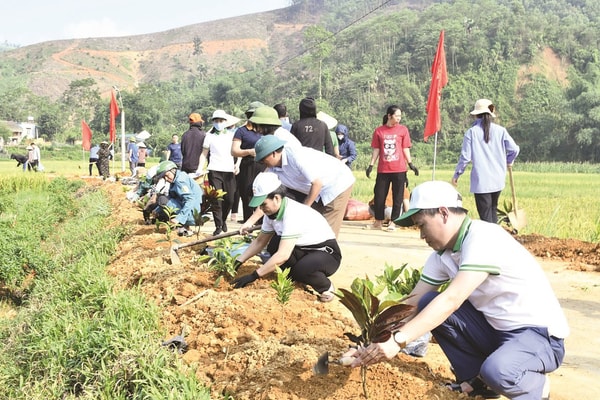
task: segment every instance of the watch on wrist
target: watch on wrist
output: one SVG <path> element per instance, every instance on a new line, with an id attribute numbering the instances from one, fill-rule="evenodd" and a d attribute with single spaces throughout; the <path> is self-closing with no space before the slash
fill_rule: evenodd
<path id="1" fill-rule="evenodd" d="M 394 341 L 398 344 L 401 349 L 406 347 L 406 340 L 405 335 L 400 331 L 398 331 L 394 333 L 393 336 Z"/>

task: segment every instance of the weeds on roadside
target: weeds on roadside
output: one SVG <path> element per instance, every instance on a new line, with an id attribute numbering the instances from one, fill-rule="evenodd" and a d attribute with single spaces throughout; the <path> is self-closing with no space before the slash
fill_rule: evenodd
<path id="1" fill-rule="evenodd" d="M 512 201 L 508 200 L 504 200 L 503 204 L 498 206 L 497 211 L 498 220 L 498 224 L 506 224 L 509 228 L 513 228 L 509 218 L 509 214 L 514 211 L 514 209 Z"/>
<path id="2" fill-rule="evenodd" d="M 283 269 L 282 271 L 280 267 L 276 267 L 276 279 L 269 284 L 277 293 L 276 298 L 281 306 L 282 316 L 282 326 L 285 326 L 285 305 L 289 302 L 292 293 L 294 289 L 294 284 L 291 278 L 289 278 L 290 268 Z"/>
<path id="3" fill-rule="evenodd" d="M 36 243 L 36 254 L 41 258 L 50 260 L 52 268 L 34 277 L 35 283 L 26 303 L 16 309 L 14 318 L 1 320 L 0 329 L 0 371 L 1 397 L 15 400 L 84 398 L 105 399 L 138 399 L 210 400 L 209 390 L 203 387 L 192 373 L 186 374 L 175 354 L 160 348 L 159 313 L 155 306 L 147 301 L 142 293 L 134 289 L 120 292 L 106 272 L 105 267 L 124 233 L 124 227 L 101 229 L 110 213 L 106 198 L 98 191 L 79 191 L 77 201 L 73 201 L 73 190 L 58 182 L 56 188 L 62 191 L 56 202 L 46 198 L 47 193 L 30 194 L 32 198 L 45 198 L 46 206 L 38 208 L 49 216 L 37 219 L 36 232 L 45 233 L 44 243 L 31 237 L 26 240 Z M 57 223 L 54 214 L 61 203 L 68 207 L 68 217 L 61 223 Z M 8 228 L 0 222 L 0 233 L 10 232 Z M 21 204 L 23 193 L 18 193 L 19 201 L 10 204 Z"/>
<path id="4" fill-rule="evenodd" d="M 162 206 L 163 211 L 166 215 L 167 221 L 156 220 L 155 231 L 159 232 L 161 227 L 165 226 L 165 233 L 166 239 L 169 243 L 173 241 L 171 238 L 173 229 L 174 229 L 178 226 L 172 223 L 172 218 L 174 218 L 178 210 L 177 208 L 173 207 L 166 206 Z"/>

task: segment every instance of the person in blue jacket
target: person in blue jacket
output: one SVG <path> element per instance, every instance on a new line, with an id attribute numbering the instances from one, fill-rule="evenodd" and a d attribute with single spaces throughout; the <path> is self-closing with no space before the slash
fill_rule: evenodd
<path id="1" fill-rule="evenodd" d="M 131 175 L 132 177 L 135 176 L 135 169 L 137 168 L 138 158 L 138 153 L 139 149 L 136 143 L 136 141 L 135 137 L 131 137 L 128 144 L 127 148 L 129 164 Z"/>
<path id="2" fill-rule="evenodd" d="M 166 217 L 164 206 L 176 209 L 176 214 L 171 216 L 171 223 L 178 226 L 178 236 L 190 236 L 194 233 L 190 230 L 190 225 L 195 225 L 194 215 L 194 211 L 200 212 L 202 200 L 202 190 L 198 184 L 186 173 L 178 169 L 176 164 L 171 161 L 164 161 L 159 164 L 155 178 L 157 180 L 164 178 L 170 185 L 167 199 L 163 198 L 158 202 L 159 206 L 155 211 L 159 216 Z"/>
<path id="3" fill-rule="evenodd" d="M 352 164 L 357 157 L 357 153 L 355 143 L 349 137 L 349 132 L 347 126 L 340 124 L 338 124 L 335 130 L 337 137 L 339 145 L 339 152 L 341 161 L 351 169 Z"/>

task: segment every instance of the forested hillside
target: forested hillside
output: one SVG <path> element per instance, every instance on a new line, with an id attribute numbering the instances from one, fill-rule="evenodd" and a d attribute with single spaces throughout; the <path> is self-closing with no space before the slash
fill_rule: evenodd
<path id="1" fill-rule="evenodd" d="M 208 117 L 216 107 L 240 116 L 251 101 L 260 100 L 267 104 L 286 102 L 292 118 L 297 117 L 298 100 L 307 95 L 317 97 L 319 107 L 350 127 L 352 137 L 359 142 L 367 142 L 389 104 L 400 104 L 415 144 L 414 151 L 422 163 L 430 162 L 434 146 L 422 142 L 427 97 L 431 76 L 431 67 L 440 31 L 444 29 L 449 81 L 442 93 L 442 129 L 439 136 L 438 159 L 442 162 L 456 160 L 463 133 L 470 123 L 468 112 L 479 97 L 489 98 L 497 105 L 498 122 L 507 127 L 523 149 L 519 160 L 600 162 L 600 70 L 599 59 L 600 3 L 596 0 L 463 0 L 454 1 L 293 0 L 290 7 L 276 12 L 258 14 L 248 20 L 261 25 L 254 30 L 232 27 L 221 32 L 231 40 L 218 57 L 209 45 L 216 40 L 214 36 L 187 34 L 186 50 L 193 57 L 195 69 L 171 69 L 168 75 L 156 73 L 121 91 L 126 112 L 126 131 L 138 132 L 144 129 L 154 134 L 149 145 L 164 147 L 171 133 L 181 133 L 185 127 L 185 116 L 194 110 Z M 46 138 L 65 141 L 79 137 L 79 120 L 85 117 L 96 136 L 105 135 L 108 129 L 108 103 L 105 84 L 101 87 L 92 75 L 74 80 L 58 100 L 32 94 L 26 80 L 18 80 L 18 66 L 0 67 L 0 119 L 23 120 L 28 114 L 35 115 Z M 3 57 L 24 48 L 0 53 L 0 66 Z M 252 39 L 265 41 L 252 48 Z M 245 30 L 247 37 L 238 37 Z"/>

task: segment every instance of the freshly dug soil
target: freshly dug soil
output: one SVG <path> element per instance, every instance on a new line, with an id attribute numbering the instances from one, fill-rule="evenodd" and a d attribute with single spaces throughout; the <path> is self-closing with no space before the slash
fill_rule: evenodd
<path id="1" fill-rule="evenodd" d="M 329 350 L 332 358 L 338 358 L 350 344 L 343 332 L 359 334 L 357 326 L 346 309 L 336 300 L 325 304 L 318 302 L 315 295 L 297 287 L 285 307 L 277 302 L 269 279 L 261 279 L 242 289 L 233 289 L 227 279 L 220 279 L 197 259 L 206 244 L 179 250 L 182 265 L 172 265 L 169 255 L 170 244 L 164 231 L 156 232 L 155 226 L 144 226 L 141 212 L 125 199 L 121 183 L 89 182 L 94 185 L 100 185 L 111 194 L 114 224 L 133 227 L 131 235 L 123 241 L 107 270 L 125 287 L 138 287 L 162 310 L 165 340 L 184 331 L 189 348 L 182 357 L 185 362 L 218 398 L 218 394 L 230 394 L 237 399 L 324 399 L 343 400 L 364 398 L 359 370 L 330 364 L 328 375 L 314 375 L 312 368 L 321 354 Z M 426 357 L 421 359 L 402 354 L 389 362 L 369 367 L 367 373 L 367 389 L 371 399 L 463 399 L 467 396 L 451 392 L 442 385 L 453 380 L 448 363 L 438 346 L 433 342 Z M 516 237 L 534 254 L 544 259 L 565 261 L 570 268 L 582 271 L 600 271 L 600 253 L 597 245 L 573 240 L 562 240 L 533 235 Z M 356 225 L 345 224 L 340 235 L 340 243 L 344 257 L 336 284 L 341 288 L 339 281 L 348 284 L 357 275 L 351 267 L 344 268 L 344 262 L 373 258 L 370 263 L 383 267 L 382 257 L 387 253 L 380 247 L 385 239 L 397 248 L 400 233 L 381 232 L 369 250 L 354 240 Z M 247 262 L 238 273 L 247 274 L 257 267 L 257 260 Z M 212 222 L 201 229 L 200 238 L 208 236 L 213 229 Z M 194 241 L 197 237 L 179 238 L 175 234 L 171 239 L 181 242 Z M 369 270 L 368 274 L 374 278 L 376 270 Z M 372 234 L 365 231 L 358 235 Z"/>

